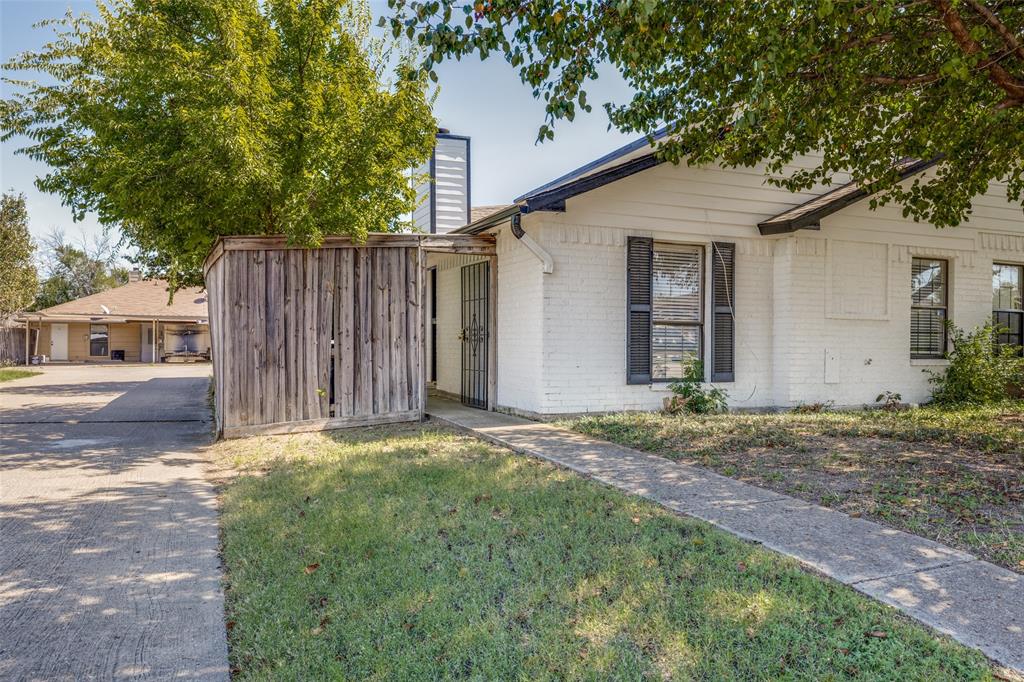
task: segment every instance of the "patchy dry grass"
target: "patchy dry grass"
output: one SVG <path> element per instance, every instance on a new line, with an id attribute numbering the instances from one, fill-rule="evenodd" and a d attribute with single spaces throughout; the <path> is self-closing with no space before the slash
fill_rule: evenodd
<path id="1" fill-rule="evenodd" d="M 896 412 L 877 411 L 758 415 L 670 416 L 659 414 L 622 414 L 578 419 L 564 424 L 586 434 L 712 469 L 723 474 L 947 543 L 1019 572 L 1024 572 L 1024 403 L 1017 402 L 985 408 L 944 409 L 932 407 Z"/>
<path id="2" fill-rule="evenodd" d="M 443 430 L 415 427 L 394 427 L 339 434 L 253 439 L 218 444 L 213 451 L 220 465 L 230 471 L 223 493 L 223 537 L 231 665 L 239 679 L 848 679 L 894 680 L 991 679 L 983 657 L 840 585 L 803 572 L 793 561 L 557 468 Z"/>

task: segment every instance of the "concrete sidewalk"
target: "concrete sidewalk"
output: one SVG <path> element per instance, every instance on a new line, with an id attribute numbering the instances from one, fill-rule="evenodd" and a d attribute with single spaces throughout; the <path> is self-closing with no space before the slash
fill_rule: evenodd
<path id="1" fill-rule="evenodd" d="M 700 518 L 734 534 L 794 558 L 809 567 L 893 607 L 971 647 L 975 647 L 1000 664 L 1024 673 L 1024 577 L 966 553 L 922 538 L 724 477 L 697 467 L 686 466 L 549 425 L 497 413 L 471 409 L 450 401 L 431 398 L 427 412 L 432 418 L 521 453 L 545 459 L 635 495 L 642 496 L 675 511 Z"/>

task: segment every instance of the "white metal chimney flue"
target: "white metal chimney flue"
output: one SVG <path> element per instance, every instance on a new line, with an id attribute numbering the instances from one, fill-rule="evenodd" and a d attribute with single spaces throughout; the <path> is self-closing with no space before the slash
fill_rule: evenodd
<path id="1" fill-rule="evenodd" d="M 417 188 L 417 207 L 413 215 L 413 224 L 424 232 L 443 234 L 463 226 L 469 222 L 471 202 L 470 187 L 470 137 L 451 134 L 447 129 L 439 128 L 436 137 L 435 146 L 430 158 L 416 170 L 416 175 L 422 179 Z"/>

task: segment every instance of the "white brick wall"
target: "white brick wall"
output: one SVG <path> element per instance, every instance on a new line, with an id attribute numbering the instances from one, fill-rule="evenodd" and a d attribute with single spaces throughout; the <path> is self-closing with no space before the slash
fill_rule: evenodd
<path id="1" fill-rule="evenodd" d="M 945 232 L 901 218 L 898 207 L 884 207 L 873 213 L 863 201 L 824 220 L 821 232 L 808 231 L 777 237 L 760 237 L 756 223 L 810 197 L 814 192 L 796 195 L 765 185 L 759 169 L 692 168 L 663 165 L 569 200 L 566 212 L 527 214 L 523 227 L 555 258 L 555 273 L 542 276 L 539 262 L 502 227 L 499 233 L 499 303 L 498 404 L 543 414 L 659 408 L 666 393 L 665 385 L 627 385 L 625 374 L 625 240 L 628 235 L 650 236 L 658 240 L 707 245 L 717 240 L 737 243 L 736 296 L 736 381 L 726 385 L 732 407 L 794 406 L 799 403 L 832 400 L 838 405 L 870 404 L 882 390 L 894 390 L 910 401 L 926 400 L 930 392 L 924 370 L 934 368 L 934 361 L 912 361 L 909 356 L 910 258 L 916 255 L 946 258 L 950 264 L 950 317 L 961 326 L 979 325 L 991 316 L 991 262 L 1024 262 L 1024 220 L 1019 206 L 1008 205 L 998 189 L 977 200 L 971 223 Z"/>
<path id="2" fill-rule="evenodd" d="M 550 413 L 656 409 L 668 394 L 667 384 L 635 385 L 626 384 L 625 359 L 626 306 L 625 301 L 625 244 L 627 231 L 562 225 L 543 228 L 542 243 L 555 258 L 555 272 L 544 279 L 544 364 L 541 399 L 535 412 Z M 747 330 L 737 343 L 737 382 L 726 385 L 736 405 L 770 404 L 770 363 L 772 318 L 762 302 L 770 298 L 770 259 L 764 247 L 748 239 L 738 240 L 735 301 L 738 330 Z M 705 246 L 705 281 L 710 277 L 710 241 L 705 234 L 665 235 L 656 232 L 655 238 Z M 710 343 L 710 329 L 705 325 L 705 349 Z"/>
<path id="3" fill-rule="evenodd" d="M 539 332 L 543 329 L 542 312 L 543 280 L 551 275 L 542 275 L 540 262 L 505 228 L 498 235 L 497 245 L 498 259 L 498 274 L 497 405 L 527 411 L 535 411 L 540 401 L 544 335 Z M 534 233 L 530 220 L 524 220 L 524 225 Z"/>

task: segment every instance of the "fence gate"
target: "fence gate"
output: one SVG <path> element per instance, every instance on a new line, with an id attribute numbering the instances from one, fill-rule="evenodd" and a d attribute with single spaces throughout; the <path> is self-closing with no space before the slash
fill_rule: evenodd
<path id="1" fill-rule="evenodd" d="M 461 273 L 462 325 L 460 336 L 462 343 L 462 371 L 461 394 L 462 404 L 487 410 L 488 377 L 489 297 L 489 265 L 486 261 L 462 267 Z"/>

